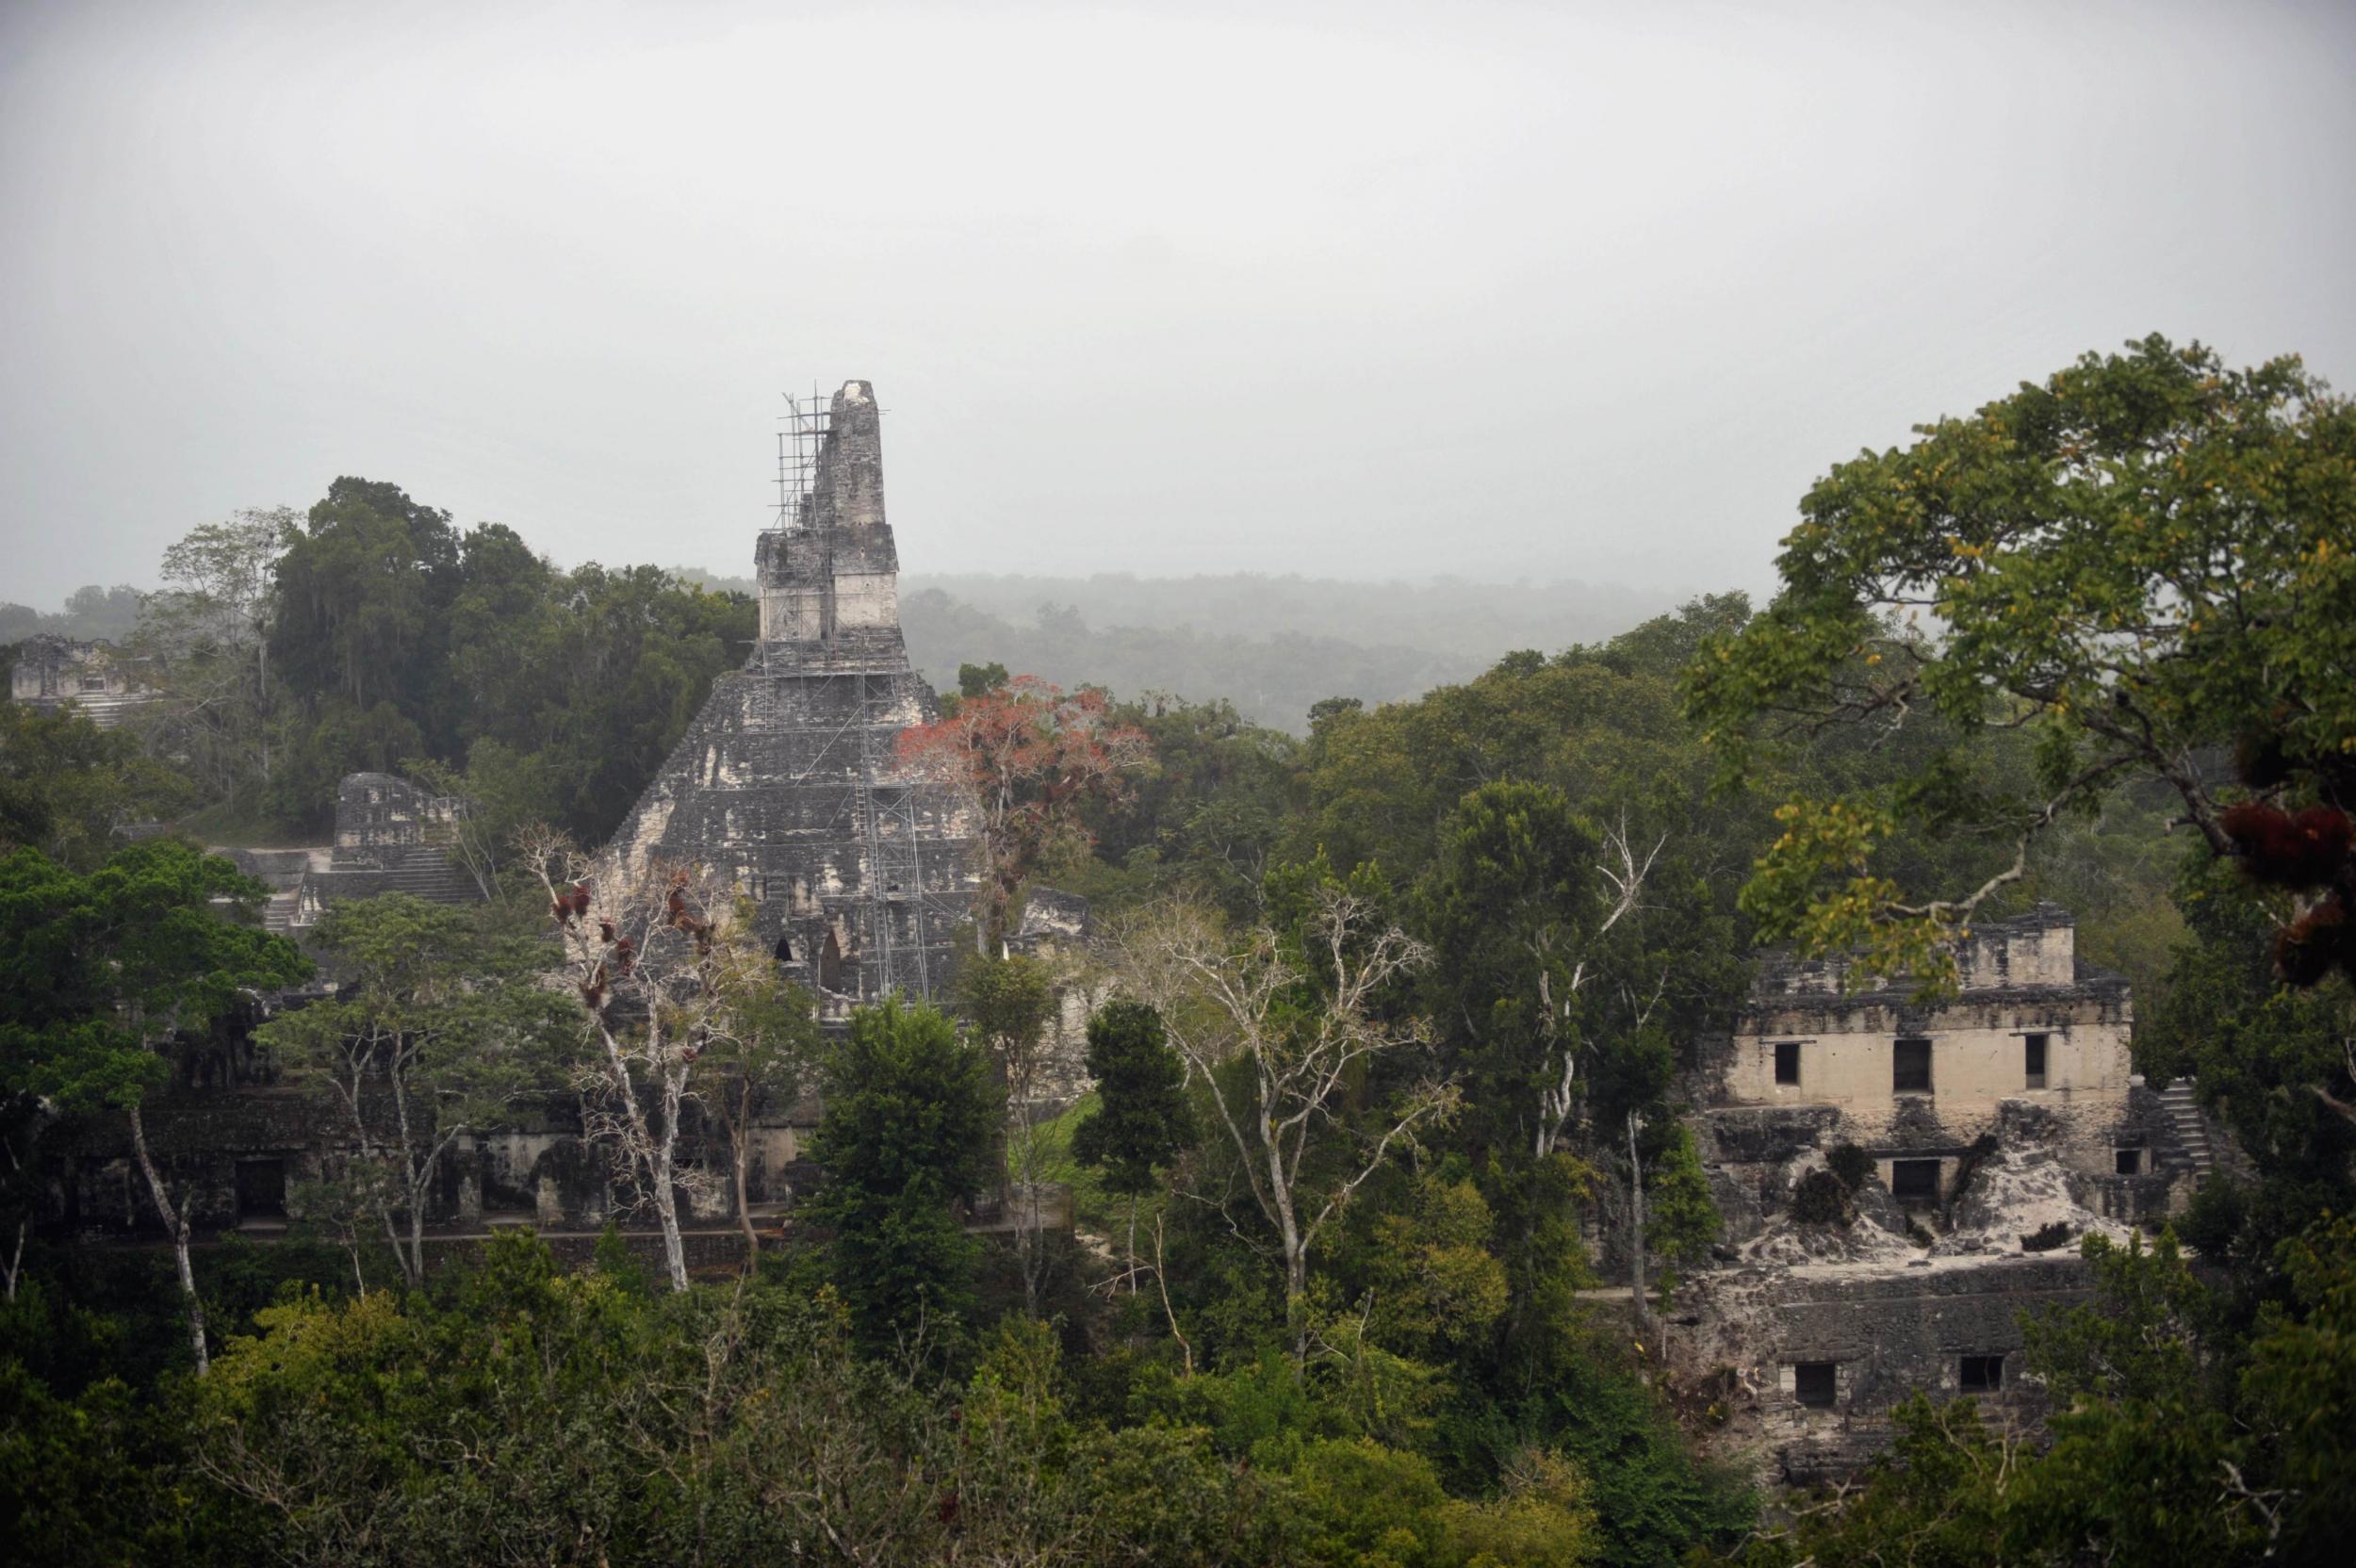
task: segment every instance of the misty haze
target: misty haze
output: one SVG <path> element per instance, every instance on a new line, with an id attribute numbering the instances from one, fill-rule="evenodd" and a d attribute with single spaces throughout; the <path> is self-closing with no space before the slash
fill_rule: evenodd
<path id="1" fill-rule="evenodd" d="M 2292 0 L 1906 7 L 1417 3 L 320 6 L 19 0 L 0 12 L 0 1538 L 23 1563 L 1133 1564 L 1415 1568 L 2340 1562 L 2356 1511 L 2356 10 Z"/>

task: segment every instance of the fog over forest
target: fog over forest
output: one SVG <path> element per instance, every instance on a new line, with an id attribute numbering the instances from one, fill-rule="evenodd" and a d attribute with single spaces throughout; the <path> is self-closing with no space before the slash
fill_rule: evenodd
<path id="1" fill-rule="evenodd" d="M 1670 0 L 858 1 L 0 1 L 0 1560 L 81 1568 L 2342 1568 L 2356 1532 L 2356 0 Z"/>
<path id="2" fill-rule="evenodd" d="M 994 662 L 1067 686 L 1100 684 L 1121 696 L 1176 695 L 1198 701 L 1225 697 L 1252 722 L 1300 734 L 1311 704 L 1328 697 L 1354 697 L 1371 705 L 1413 697 L 1438 686 L 1470 679 L 1508 652 L 1530 648 L 1552 654 L 1574 645 L 1601 642 L 1673 607 L 1666 594 L 1568 582 L 1507 587 L 1451 579 L 1378 583 L 1250 574 L 1164 580 L 1120 574 L 1085 578 L 917 573 L 904 579 L 901 609 L 912 662 L 939 690 L 955 690 L 959 664 Z M 138 589 L 79 589 L 58 612 L 0 602 L 0 646 L 41 630 L 80 638 L 122 639 L 138 624 Z M 712 589 L 751 595 L 751 578 L 674 565 L 674 575 Z"/>

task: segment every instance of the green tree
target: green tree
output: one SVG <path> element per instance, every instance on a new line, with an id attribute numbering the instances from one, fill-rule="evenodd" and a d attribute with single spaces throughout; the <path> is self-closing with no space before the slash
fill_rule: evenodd
<path id="1" fill-rule="evenodd" d="M 271 656 L 291 690 L 308 705 L 333 699 L 359 712 L 386 702 L 438 741 L 450 721 L 445 626 L 461 581 L 460 543 L 448 513 L 415 502 L 396 485 L 347 477 L 336 480 L 274 564 L 277 616 L 270 631 Z"/>
<path id="2" fill-rule="evenodd" d="M 135 646 L 163 700 L 139 712 L 136 721 L 161 751 L 177 759 L 210 800 L 227 800 L 272 775 L 276 694 L 270 672 L 270 635 L 275 612 L 274 568 L 301 526 L 291 509 L 245 509 L 225 522 L 199 525 L 166 549 L 161 564 L 162 588 L 143 599 Z"/>
<path id="3" fill-rule="evenodd" d="M 810 1204 L 811 1215 L 833 1231 L 828 1270 L 865 1342 L 888 1346 L 897 1338 L 945 1333 L 971 1312 L 975 1249 L 957 1221 L 951 1205 L 981 1189 L 990 1179 L 1004 1098 L 982 1050 L 960 1039 L 950 1021 L 929 1006 L 893 1001 L 854 1011 L 848 1030 L 825 1061 L 820 1077 L 826 1108 L 810 1148 L 828 1178 Z"/>
<path id="4" fill-rule="evenodd" d="M 174 770 L 145 756 L 134 737 L 121 730 L 101 730 L 78 710 L 44 713 L 14 702 L 0 705 L 0 852 L 27 847 L 72 870 L 93 870 L 119 847 L 121 831 L 135 825 L 172 815 L 194 798 L 186 779 Z"/>
<path id="5" fill-rule="evenodd" d="M 155 840 L 123 848 L 95 872 L 78 875 L 26 849 L 0 860 L 0 1066 L 8 1090 L 30 1090 L 71 1113 L 120 1108 L 127 1117 L 133 1150 L 156 1211 L 172 1241 L 195 1365 L 201 1373 L 209 1364 L 205 1317 L 190 1259 L 191 1194 L 173 1196 L 150 1150 L 142 1110 L 147 1095 L 172 1079 L 177 1041 L 207 1030 L 250 992 L 288 988 L 309 974 L 310 966 L 289 942 L 233 918 L 249 918 L 265 890 L 226 861 L 174 840 Z"/>
<path id="6" fill-rule="evenodd" d="M 1198 1127 L 1186 1095 L 1185 1064 L 1170 1047 L 1160 1015 L 1151 1005 L 1130 999 L 1115 998 L 1093 1013 L 1087 1027 L 1087 1069 L 1095 1086 L 1096 1104 L 1072 1130 L 1072 1152 L 1079 1165 L 1103 1171 L 1104 1187 L 1129 1200 L 1128 1259 L 1132 1292 L 1137 1279 L 1136 1226 L 1139 1199 L 1158 1188 L 1157 1169 L 1168 1167 L 1197 1139 Z"/>
<path id="7" fill-rule="evenodd" d="M 2275 914 L 2250 895 L 2242 876 L 2201 855 L 2188 870 L 2176 892 L 2188 933 L 2176 946 L 2158 1004 L 2138 1019 L 2135 1047 L 2138 1066 L 2155 1082 L 2190 1077 L 2201 1104 L 2221 1121 L 2255 1170 L 2254 1188 L 2222 1172 L 2202 1185 L 2180 1226 L 2207 1260 L 2231 1266 L 2246 1310 L 2282 1292 L 2280 1250 L 2325 1214 L 2356 1212 L 2356 1121 L 2349 1116 L 2356 1095 L 2346 1042 L 2356 1037 L 2356 991 L 2343 975 L 2302 989 L 2281 985 L 2274 963 Z"/>
<path id="8" fill-rule="evenodd" d="M 310 938 L 338 979 L 335 995 L 277 1017 L 255 1031 L 298 1082 L 327 1086 L 350 1120 L 361 1152 L 357 1176 L 405 1277 L 415 1286 L 426 1278 L 422 1230 L 446 1152 L 458 1137 L 496 1124 L 524 1093 L 558 1083 L 562 1043 L 577 1027 L 566 999 L 537 983 L 547 956 L 542 945 L 487 926 L 482 915 L 392 892 L 371 899 L 334 905 Z"/>
<path id="9" fill-rule="evenodd" d="M 695 1063 L 708 1104 L 716 1104 L 730 1138 L 732 1184 L 737 1215 L 746 1241 L 748 1270 L 759 1258 L 759 1239 L 752 1223 L 749 1194 L 753 1138 L 759 1116 L 792 1108 L 811 1087 L 825 1047 L 815 999 L 808 989 L 754 967 L 739 974 L 735 1004 L 736 1028 L 708 1043 Z"/>
<path id="10" fill-rule="evenodd" d="M 1416 1179 L 1411 1209 L 1383 1214 L 1374 1221 L 1365 1271 L 1373 1297 L 1368 1328 L 1384 1344 L 1412 1356 L 1464 1352 L 1484 1344 L 1508 1305 L 1509 1276 L 1490 1249 L 1495 1226 L 1491 1210 L 1474 1183 L 1430 1172 Z"/>
<path id="11" fill-rule="evenodd" d="M 1768 936 L 1794 936 L 1813 954 L 1863 948 L 1876 967 L 1952 983 L 1948 939 L 2001 891 L 2029 874 L 2032 853 L 2054 825 L 2135 780 L 2157 780 L 2218 857 L 2246 853 L 2225 821 L 2223 772 L 2208 760 L 2241 748 L 2248 782 L 2266 791 L 2346 791 L 2346 740 L 2356 725 L 2356 410 L 2287 358 L 2234 371 L 2209 350 L 2152 337 L 2079 363 L 1966 417 L 1920 427 L 1916 444 L 1840 464 L 1808 494 L 1777 564 L 1783 587 L 1767 611 L 1738 632 L 1709 639 L 1685 676 L 1686 707 L 1720 751 L 1727 779 L 1744 778 L 1775 741 L 1846 728 L 1883 738 L 1931 727 L 1933 745 L 1913 775 L 1828 793 L 1795 793 L 1777 812 L 1783 827 L 1742 896 Z M 2004 846 L 1994 862 L 1915 890 L 1892 874 L 1888 851 L 1912 836 L 1963 827 Z M 2035 737 L 2032 776 L 2017 782 L 1973 766 L 1975 742 L 1996 727 Z"/>
<path id="12" fill-rule="evenodd" d="M 1057 1001 L 1050 967 L 1036 956 L 1002 951 L 996 956 L 984 952 L 967 956 L 958 968 L 955 986 L 957 1007 L 998 1065 L 1011 1114 L 1002 1146 L 1027 1312 L 1037 1316 L 1047 1262 L 1039 1188 L 1042 1152 L 1037 1121 L 1043 1096 L 1048 1032 Z"/>

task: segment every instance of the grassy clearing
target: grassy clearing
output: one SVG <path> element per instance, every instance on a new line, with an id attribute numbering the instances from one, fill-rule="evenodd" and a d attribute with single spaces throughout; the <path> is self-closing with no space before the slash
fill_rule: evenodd
<path id="1" fill-rule="evenodd" d="M 1130 1197 L 1105 1189 L 1101 1171 L 1080 1165 L 1072 1154 L 1072 1139 L 1078 1123 L 1094 1110 L 1098 1098 L 1090 1092 L 1059 1116 L 1040 1122 L 1032 1130 L 1036 1142 L 1036 1168 L 1041 1181 L 1067 1184 L 1072 1191 L 1074 1222 L 1076 1230 L 1111 1240 L 1117 1248 L 1125 1245 L 1132 1215 Z M 1170 1200 L 1166 1193 L 1156 1191 L 1138 1200 L 1135 1212 L 1141 1231 L 1149 1235 L 1154 1213 Z"/>

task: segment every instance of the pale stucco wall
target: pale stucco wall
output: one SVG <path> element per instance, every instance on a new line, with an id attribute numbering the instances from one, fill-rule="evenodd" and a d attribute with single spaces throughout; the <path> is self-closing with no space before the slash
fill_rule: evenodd
<path id="1" fill-rule="evenodd" d="M 1842 959 L 1774 961 L 1765 969 L 1730 1042 L 1718 1103 L 1742 1107 L 1829 1107 L 1840 1119 L 1826 1136 L 1865 1146 L 1881 1157 L 1952 1155 L 1996 1128 L 2002 1105 L 2020 1102 L 2043 1113 L 2071 1165 L 2091 1174 L 2111 1173 L 2113 1135 L 2128 1118 L 2133 1006 L 2123 981 L 2078 967 L 2072 924 L 2067 911 L 2047 904 L 2017 920 L 1989 923 L 1964 939 L 1957 952 L 1959 993 L 1942 1002 L 1922 1002 L 1906 985 L 1883 982 L 1851 992 L 1849 964 Z M 1898 1090 L 1893 1070 L 1901 1039 L 1930 1040 L 1929 1090 Z M 2032 1034 L 2046 1037 L 2043 1083 L 2031 1086 L 2025 1044 Z M 1797 1044 L 1798 1082 L 1776 1083 L 1777 1044 Z"/>
<path id="2" fill-rule="evenodd" d="M 1967 1025 L 1944 1013 L 1933 1013 L 1919 1026 L 1901 1027 L 1898 1020 L 1876 1016 L 1866 1021 L 1882 1026 L 1856 1032 L 1822 1032 L 1824 1021 L 1789 1020 L 1797 1029 L 1737 1037 L 1726 1084 L 1732 1103 L 1836 1106 L 1854 1127 L 1856 1142 L 1886 1134 L 1907 1100 L 1926 1102 L 1942 1124 L 1967 1136 L 1992 1128 L 1999 1101 L 2021 1100 L 2049 1108 L 2074 1121 L 2089 1113 L 2112 1117 L 2124 1108 L 2131 1070 L 2127 1022 L 2041 1018 L 2048 1009 L 2025 1007 L 1990 1024 Z M 1902 1037 L 1932 1040 L 1930 1093 L 1898 1093 L 1893 1087 L 1895 1042 Z M 2025 1037 L 2034 1032 L 2047 1036 L 2045 1087 L 2028 1087 Z M 1775 1083 L 1775 1045 L 1783 1040 L 1799 1042 L 1800 1071 L 1797 1085 Z"/>

